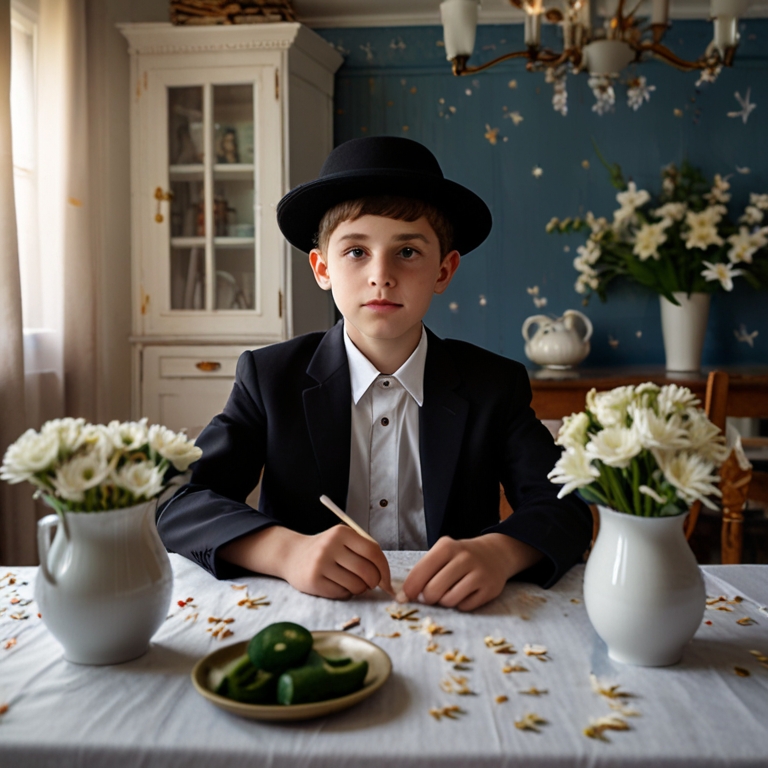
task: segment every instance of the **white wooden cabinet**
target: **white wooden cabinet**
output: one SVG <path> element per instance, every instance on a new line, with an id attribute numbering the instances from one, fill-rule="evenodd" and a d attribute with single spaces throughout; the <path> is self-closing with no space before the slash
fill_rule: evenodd
<path id="1" fill-rule="evenodd" d="M 209 27 L 182 27 L 155 23 L 119 25 L 128 42 L 131 61 L 132 287 L 133 311 L 133 413 L 176 429 L 203 426 L 221 409 L 231 388 L 236 360 L 242 351 L 288 338 L 297 333 L 329 327 L 333 317 L 329 297 L 316 287 L 305 257 L 285 242 L 276 224 L 275 208 L 281 197 L 295 185 L 315 177 L 332 146 L 333 76 L 342 61 L 340 54 L 317 34 L 297 23 Z"/>

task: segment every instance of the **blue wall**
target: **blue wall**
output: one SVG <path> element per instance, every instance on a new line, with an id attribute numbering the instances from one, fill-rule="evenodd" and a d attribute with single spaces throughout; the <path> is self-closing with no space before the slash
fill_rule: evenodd
<path id="1" fill-rule="evenodd" d="M 422 142 L 434 152 L 447 176 L 473 189 L 489 203 L 494 217 L 493 233 L 482 247 L 467 256 L 448 291 L 435 299 L 425 321 L 439 335 L 463 339 L 526 362 L 520 330 L 525 317 L 543 312 L 558 315 L 570 307 L 585 311 L 595 326 L 592 351 L 584 366 L 664 363 L 657 296 L 633 284 L 612 291 L 605 305 L 595 296 L 585 309 L 573 287 L 577 274 L 571 263 L 583 237 L 548 235 L 544 229 L 549 219 L 591 211 L 609 217 L 617 206 L 606 172 L 592 148 L 593 137 L 606 158 L 621 165 L 626 176 L 653 193 L 659 191 L 661 166 L 687 158 L 708 176 L 732 174 L 732 214 L 739 216 L 751 192 L 768 192 L 768 20 L 753 20 L 741 25 L 742 43 L 733 69 L 724 69 L 716 83 L 695 88 L 698 73 L 683 73 L 655 61 L 636 68 L 657 89 L 636 113 L 626 105 L 626 88 L 618 86 L 615 112 L 600 117 L 591 110 L 594 100 L 585 75 L 568 77 L 568 115 L 564 117 L 551 108 L 552 86 L 544 82 L 544 73 L 528 73 L 518 59 L 474 76 L 454 78 L 445 59 L 441 27 L 331 29 L 318 32 L 346 56 L 336 80 L 335 143 L 366 135 L 402 135 Z M 768 363 L 768 292 L 757 292 L 742 281 L 731 293 L 714 295 L 704 352 L 704 365 Z M 521 25 L 480 26 L 472 65 L 523 45 Z M 708 22 L 675 22 L 666 41 L 678 55 L 696 59 L 711 39 L 712 27 Z M 741 108 L 733 93 L 748 90 L 757 106 L 746 122 L 726 115 Z M 748 332 L 759 331 L 752 347 L 734 337 L 742 323 Z M 537 310 L 526 288 L 537 286 L 547 306 Z M 487 127 L 499 129 L 495 146 L 485 137 Z M 505 115 L 518 111 L 524 120 L 517 125 Z M 538 179 L 531 173 L 535 165 L 544 171 Z"/>

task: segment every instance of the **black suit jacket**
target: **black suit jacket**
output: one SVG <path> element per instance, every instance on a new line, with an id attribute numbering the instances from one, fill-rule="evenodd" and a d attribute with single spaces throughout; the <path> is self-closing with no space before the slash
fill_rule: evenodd
<path id="1" fill-rule="evenodd" d="M 193 465 L 191 479 L 158 512 L 158 531 L 167 548 L 193 559 L 218 578 L 229 578 L 243 571 L 217 558 L 217 549 L 235 539 L 277 523 L 306 534 L 316 534 L 339 522 L 318 500 L 324 493 L 345 509 L 350 466 L 351 396 L 349 368 L 340 323 L 326 333 L 312 333 L 241 355 L 238 363 L 235 384 L 223 412 L 215 417 L 196 440 L 204 455 Z M 461 341 L 440 339 L 428 331 L 423 404 L 420 410 L 420 454 L 427 536 L 430 548 L 442 535 L 465 539 L 493 531 L 510 535 L 541 550 L 546 557 L 521 577 L 549 587 L 581 557 L 589 544 L 592 527 L 590 510 L 577 498 L 556 499 L 558 488 L 545 478 L 561 453 L 530 407 L 531 393 L 527 372 L 521 364 Z M 499 522 L 499 481 L 515 513 Z M 244 502 L 257 483 L 264 468 L 258 512 Z"/>

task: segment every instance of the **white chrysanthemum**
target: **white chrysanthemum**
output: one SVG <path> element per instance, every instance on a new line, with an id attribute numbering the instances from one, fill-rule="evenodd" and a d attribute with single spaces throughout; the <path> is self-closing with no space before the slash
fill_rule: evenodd
<path id="1" fill-rule="evenodd" d="M 670 451 L 654 451 L 654 455 L 665 478 L 676 490 L 677 497 L 689 504 L 699 500 L 710 509 L 716 509 L 715 505 L 707 497 L 712 495 L 721 496 L 719 489 L 715 485 L 720 479 L 714 472 L 713 464 L 696 455 L 692 455 L 686 452 Z"/>
<path id="2" fill-rule="evenodd" d="M 695 452 L 718 467 L 726 459 L 730 451 L 726 444 L 725 437 L 720 429 L 710 421 L 704 412 L 699 409 L 691 409 L 688 413 L 687 427 L 691 450 Z"/>
<path id="3" fill-rule="evenodd" d="M 759 240 L 755 239 L 747 227 L 741 226 L 738 233 L 731 235 L 726 239 L 732 246 L 727 255 L 731 263 L 740 263 L 738 262 L 752 263 L 752 255 L 763 245 L 758 245 Z M 766 238 L 760 238 L 764 241 Z"/>
<path id="4" fill-rule="evenodd" d="M 152 499 L 162 491 L 164 473 L 152 460 L 136 462 L 129 462 L 113 473 L 113 479 L 116 485 L 129 491 L 136 498 Z"/>
<path id="5" fill-rule="evenodd" d="M 107 426 L 103 425 L 86 424 L 81 431 L 77 442 L 74 449 L 79 453 L 84 450 L 88 452 L 98 452 L 108 463 L 115 451 L 115 447 L 111 430 Z"/>
<path id="6" fill-rule="evenodd" d="M 577 251 L 587 264 L 594 265 L 600 258 L 601 254 L 600 247 L 594 240 L 590 239 L 585 244 L 578 247 Z"/>
<path id="7" fill-rule="evenodd" d="M 649 193 L 644 190 L 638 190 L 634 181 L 629 181 L 627 191 L 620 192 L 616 195 L 616 199 L 620 204 L 622 209 L 628 208 L 633 211 L 646 203 L 651 199 Z"/>
<path id="8" fill-rule="evenodd" d="M 662 219 L 668 219 L 674 221 L 681 221 L 684 217 L 688 209 L 686 202 L 669 202 L 651 212 L 655 217 Z"/>
<path id="9" fill-rule="evenodd" d="M 745 208 L 744 214 L 739 218 L 739 222 L 752 226 L 762 223 L 764 216 L 763 210 L 756 206 L 750 205 Z"/>
<path id="10" fill-rule="evenodd" d="M 667 503 L 667 499 L 663 497 L 656 491 L 652 488 L 646 485 L 639 485 L 638 490 L 640 493 L 648 496 L 654 500 L 657 503 L 662 505 Z"/>
<path id="11" fill-rule="evenodd" d="M 690 444 L 688 433 L 680 415 L 676 414 L 669 417 L 657 415 L 652 409 L 639 407 L 632 404 L 629 408 L 629 413 L 633 420 L 633 427 L 644 449 L 660 448 L 665 449 L 678 449 L 687 448 Z"/>
<path id="12" fill-rule="evenodd" d="M 80 442 L 81 434 L 86 422 L 84 418 L 68 418 L 50 420 L 41 426 L 41 434 L 55 434 L 59 442 L 59 448 L 62 453 L 69 453 L 73 452 Z"/>
<path id="13" fill-rule="evenodd" d="M 587 407 L 603 427 L 622 426 L 626 425 L 627 409 L 634 396 L 634 388 L 630 386 L 622 386 L 609 391 L 598 392 L 594 388 L 588 392 L 586 400 Z"/>
<path id="14" fill-rule="evenodd" d="M 568 448 L 563 453 L 553 469 L 549 472 L 548 477 L 552 483 L 564 485 L 558 494 L 558 498 L 562 498 L 576 489 L 591 484 L 599 475 L 599 470 L 591 464 L 584 450 L 580 448 Z"/>
<path id="15" fill-rule="evenodd" d="M 687 249 L 697 248 L 705 250 L 712 245 L 722 245 L 723 241 L 717 232 L 716 225 L 710 221 L 708 217 L 703 214 L 706 212 L 696 213 L 689 211 L 686 215 L 686 220 L 689 230 L 683 234 Z"/>
<path id="16" fill-rule="evenodd" d="M 764 194 L 750 193 L 750 205 L 764 211 L 768 211 L 768 194 Z"/>
<path id="17" fill-rule="evenodd" d="M 687 387 L 683 387 L 676 384 L 670 384 L 662 386 L 659 391 L 657 399 L 657 408 L 659 414 L 668 416 L 677 413 L 681 413 L 698 405 L 700 401 Z"/>
<path id="18" fill-rule="evenodd" d="M 587 430 L 589 423 L 589 418 L 586 413 L 582 412 L 577 414 L 572 414 L 563 418 L 563 423 L 558 433 L 556 443 L 566 448 L 583 448 L 587 441 Z"/>
<path id="19" fill-rule="evenodd" d="M 104 455 L 99 451 L 94 451 L 72 458 L 57 469 L 52 481 L 57 495 L 66 500 L 76 502 L 84 501 L 84 492 L 99 485 L 107 478 L 111 468 Z"/>
<path id="20" fill-rule="evenodd" d="M 147 419 L 146 417 L 137 422 L 135 421 L 126 422 L 112 421 L 108 424 L 108 428 L 115 447 L 127 451 L 136 451 L 149 442 L 149 431 L 147 425 Z"/>
<path id="21" fill-rule="evenodd" d="M 642 262 L 651 257 L 657 260 L 661 257 L 657 249 L 668 239 L 665 230 L 668 225 L 664 221 L 653 224 L 644 224 L 637 232 L 635 236 L 635 243 L 633 248 L 633 252 Z"/>
<path id="22" fill-rule="evenodd" d="M 633 458 L 639 454 L 642 449 L 642 445 L 635 429 L 617 426 L 607 428 L 593 435 L 585 448 L 587 456 L 593 460 L 599 460 L 608 466 L 619 468 L 627 467 Z"/>
<path id="23" fill-rule="evenodd" d="M 577 279 L 574 287 L 577 292 L 581 294 L 587 293 L 587 289 L 595 290 L 599 287 L 599 279 L 596 275 L 596 273 L 591 274 L 582 272 Z"/>
<path id="24" fill-rule="evenodd" d="M 596 218 L 591 211 L 588 211 L 585 217 L 585 221 L 590 228 L 593 234 L 598 234 L 604 232 L 608 227 L 607 219 L 603 217 Z"/>
<path id="25" fill-rule="evenodd" d="M 707 268 L 700 273 L 708 281 L 718 280 L 725 291 L 731 291 L 733 288 L 733 278 L 743 274 L 743 270 L 735 269 L 728 263 L 719 263 L 713 264 L 707 261 L 702 262 Z"/>
<path id="26" fill-rule="evenodd" d="M 709 193 L 704 195 L 705 199 L 712 204 L 719 203 L 726 203 L 731 199 L 731 195 L 726 191 L 730 189 L 730 184 L 718 174 L 715 174 L 713 185 Z"/>
<path id="27" fill-rule="evenodd" d="M 12 484 L 30 480 L 37 473 L 42 472 L 51 468 L 57 457 L 59 449 L 59 438 L 58 433 L 52 430 L 39 433 L 32 429 L 28 429 L 12 444 L 7 448 L 0 471 L 0 478 Z"/>
<path id="28" fill-rule="evenodd" d="M 202 450 L 194 445 L 183 433 L 176 433 L 166 427 L 158 425 L 152 425 L 149 430 L 149 442 L 151 449 L 170 462 L 179 471 L 186 471 L 190 464 L 199 459 L 202 454 Z"/>

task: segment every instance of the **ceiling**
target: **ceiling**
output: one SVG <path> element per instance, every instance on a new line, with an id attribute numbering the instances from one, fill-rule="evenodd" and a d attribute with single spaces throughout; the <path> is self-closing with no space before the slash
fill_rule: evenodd
<path id="1" fill-rule="evenodd" d="M 440 25 L 439 6 L 440 0 L 293 0 L 292 4 L 299 20 L 307 26 L 319 28 L 338 27 L 370 27 L 424 25 Z M 495 24 L 521 22 L 523 13 L 510 5 L 509 0 L 481 0 L 480 23 Z M 670 0 L 670 16 L 674 19 L 709 19 L 709 0 Z M 768 0 L 751 0 L 748 17 L 768 17 Z M 611 12 L 616 8 L 616 0 L 599 0 L 600 6 Z M 545 1 L 545 5 L 559 5 L 559 0 Z M 644 4 L 650 7 L 650 0 L 645 0 Z"/>

